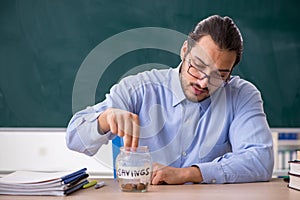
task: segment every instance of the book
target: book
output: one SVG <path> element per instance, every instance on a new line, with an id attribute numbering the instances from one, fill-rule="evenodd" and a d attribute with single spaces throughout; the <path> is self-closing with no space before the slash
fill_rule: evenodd
<path id="1" fill-rule="evenodd" d="M 300 175 L 300 161 L 296 160 L 292 161 L 289 161 L 290 168 L 289 173 L 296 175 Z"/>
<path id="2" fill-rule="evenodd" d="M 289 172 L 288 175 L 289 173 L 289 182 L 288 187 L 294 189 L 299 190 L 300 192 L 300 175 L 293 174 Z"/>
<path id="3" fill-rule="evenodd" d="M 64 196 L 72 193 L 83 187 L 83 185 L 88 183 L 87 179 L 89 175 L 86 172 L 86 168 L 84 168 L 79 170 L 71 172 L 47 172 L 25 171 L 17 171 L 0 178 L 0 194 L 13 195 L 45 195 Z"/>
<path id="4" fill-rule="evenodd" d="M 293 189 L 300 190 L 300 162 L 299 160 L 295 160 L 293 161 L 289 161 L 290 169 L 288 173 L 289 177 L 289 180 L 288 187 Z"/>

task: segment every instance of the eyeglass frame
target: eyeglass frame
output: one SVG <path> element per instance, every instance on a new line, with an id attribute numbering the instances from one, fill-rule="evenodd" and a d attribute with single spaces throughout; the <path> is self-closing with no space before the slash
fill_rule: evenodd
<path id="1" fill-rule="evenodd" d="M 219 85 L 215 85 L 211 84 L 210 80 L 211 76 L 206 74 L 205 72 L 197 67 L 195 67 L 195 66 L 191 64 L 191 60 L 193 59 L 189 58 L 188 62 L 188 66 L 187 73 L 191 76 L 199 80 L 202 80 L 206 78 L 208 79 L 208 84 L 209 84 L 215 87 L 225 87 L 229 81 L 231 73 L 232 73 L 232 68 L 231 70 L 223 69 L 224 70 L 220 69 L 217 71 L 222 72 L 227 72 L 230 74 L 228 74 L 226 79 L 224 81 L 221 77 L 220 80 L 222 80 L 222 83 Z M 200 72 L 200 73 L 204 75 L 204 77 L 200 78 L 194 75 L 190 72 L 190 68 L 193 68 Z"/>

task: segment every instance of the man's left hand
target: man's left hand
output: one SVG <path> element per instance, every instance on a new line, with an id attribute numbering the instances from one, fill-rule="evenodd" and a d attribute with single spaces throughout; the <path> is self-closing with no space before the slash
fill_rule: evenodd
<path id="1" fill-rule="evenodd" d="M 202 182 L 202 176 L 200 171 L 197 167 L 177 168 L 163 165 L 158 163 L 154 163 L 153 165 L 152 184 L 155 185 L 166 183 L 167 184 L 183 184 L 187 182 Z"/>

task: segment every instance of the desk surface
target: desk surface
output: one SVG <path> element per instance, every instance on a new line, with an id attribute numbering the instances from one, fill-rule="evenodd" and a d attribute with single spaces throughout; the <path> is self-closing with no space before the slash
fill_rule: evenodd
<path id="1" fill-rule="evenodd" d="M 104 180 L 107 185 L 99 189 L 89 188 L 80 190 L 68 196 L 63 197 L 45 196 L 18 196 L 0 195 L 0 200 L 33 200 L 37 199 L 46 200 L 58 200 L 62 199 L 67 200 L 74 200 L 89 199 L 87 200 L 112 199 L 116 200 L 120 199 L 124 200 L 129 199 L 151 199 L 156 200 L 179 199 L 187 199 L 191 200 L 196 199 L 198 200 L 203 199 L 210 199 L 231 200 L 235 199 L 252 200 L 261 200 L 259 199 L 268 200 L 270 199 L 275 200 L 300 200 L 300 192 L 287 187 L 287 183 L 280 179 L 273 179 L 269 182 L 235 184 L 203 184 L 181 185 L 163 185 L 155 186 L 153 185 L 149 186 L 149 191 L 145 193 L 134 193 L 122 192 L 119 190 L 117 181 L 113 180 Z"/>

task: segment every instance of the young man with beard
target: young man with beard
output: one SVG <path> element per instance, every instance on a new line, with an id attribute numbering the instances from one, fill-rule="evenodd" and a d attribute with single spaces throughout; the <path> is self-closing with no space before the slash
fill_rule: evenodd
<path id="1" fill-rule="evenodd" d="M 215 15 L 200 21 L 184 43 L 181 49 L 181 62 L 177 68 L 148 71 L 124 78 L 121 82 L 112 87 L 105 100 L 75 114 L 71 120 L 67 129 L 67 144 L 70 149 L 90 155 L 94 155 L 101 146 L 117 136 L 123 137 L 124 147 L 148 146 L 154 162 L 153 167 L 152 184 L 182 184 L 187 182 L 206 183 L 227 183 L 267 181 L 271 178 L 273 167 L 273 154 L 271 133 L 263 109 L 263 104 L 260 93 L 254 85 L 236 76 L 231 75 L 233 68 L 240 62 L 243 48 L 243 41 L 239 30 L 230 17 L 222 17 Z"/>

